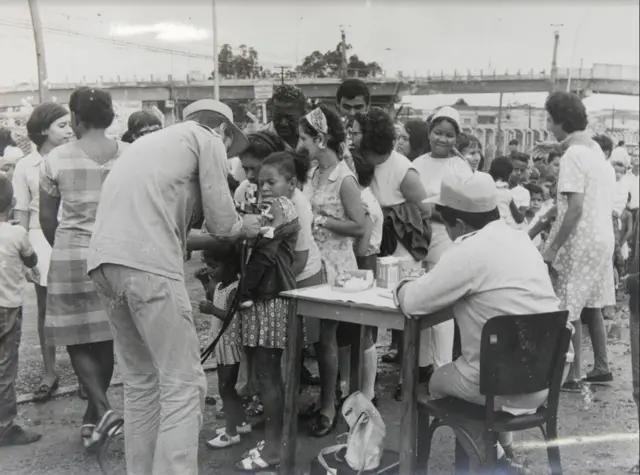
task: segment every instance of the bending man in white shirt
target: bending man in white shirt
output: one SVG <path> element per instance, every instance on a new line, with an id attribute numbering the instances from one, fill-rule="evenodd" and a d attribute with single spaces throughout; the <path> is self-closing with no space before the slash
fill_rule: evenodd
<path id="1" fill-rule="evenodd" d="M 401 282 L 396 291 L 396 300 L 407 315 L 426 315 L 447 307 L 452 307 L 455 319 L 460 329 L 462 354 L 458 359 L 437 369 L 430 380 L 431 397 L 438 398 L 452 396 L 484 406 L 485 400 L 479 389 L 481 336 L 484 323 L 495 316 L 532 314 L 558 311 L 560 302 L 555 295 L 546 266 L 541 255 L 526 233 L 510 228 L 499 216 L 494 181 L 487 173 L 477 172 L 471 177 L 449 174 L 442 182 L 440 195 L 428 200 L 434 202 L 454 242 L 431 271 L 417 280 Z M 547 390 L 536 393 L 512 397 L 496 397 L 496 410 L 534 411 L 546 401 Z M 508 473 L 524 473 L 509 461 L 504 452 L 510 456 L 511 434 L 500 434 L 500 441 L 505 450 L 498 448 L 499 465 L 505 466 Z M 483 454 L 482 427 L 472 433 L 477 445 Z"/>

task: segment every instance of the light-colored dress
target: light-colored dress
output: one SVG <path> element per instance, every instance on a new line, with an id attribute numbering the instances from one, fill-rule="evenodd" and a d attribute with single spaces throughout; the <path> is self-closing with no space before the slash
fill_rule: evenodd
<path id="1" fill-rule="evenodd" d="M 242 358 L 242 334 L 240 316 L 236 314 L 218 343 L 215 348 L 216 362 L 221 365 L 230 365 L 239 364 Z M 217 309 L 223 312 L 227 312 L 232 302 L 234 292 L 238 286 L 238 282 L 235 282 L 221 289 L 221 282 L 216 285 L 213 295 L 213 306 Z"/>
<path id="2" fill-rule="evenodd" d="M 38 151 L 33 152 L 19 160 L 15 169 L 12 180 L 16 202 L 14 209 L 20 211 L 28 213 L 28 229 L 29 239 L 38 257 L 37 267 L 40 274 L 40 285 L 46 287 L 52 249 L 41 230 L 39 219 L 39 193 L 40 169 L 44 159 Z"/>
<path id="3" fill-rule="evenodd" d="M 65 346 L 112 340 L 108 317 L 102 305 L 94 284 L 88 275 L 86 259 L 93 228 L 102 185 L 113 165 L 127 144 L 119 142 L 113 158 L 101 165 L 89 158 L 75 141 L 54 149 L 44 160 L 40 178 L 40 188 L 50 195 L 60 197 L 61 210 L 59 224 L 56 230 L 49 271 L 45 327 L 45 334 L 50 345 Z"/>
<path id="4" fill-rule="evenodd" d="M 561 159 L 557 191 L 557 217 L 546 243 L 550 246 L 554 241 L 568 208 L 568 198 L 566 193 L 580 193 L 584 195 L 582 213 L 574 230 L 557 254 L 556 258 L 552 264 L 558 274 L 555 289 L 564 309 L 569 310 L 569 321 L 577 321 L 583 308 L 599 308 L 616 304 L 612 261 L 614 249 L 614 237 L 611 216 L 615 181 L 610 171 L 610 167 L 597 143 L 587 140 L 575 145 L 569 145 Z M 571 144 L 572 135 L 565 142 Z"/>
<path id="5" fill-rule="evenodd" d="M 278 349 L 286 349 L 287 341 L 288 306 L 287 300 L 278 297 L 273 299 L 255 301 L 252 307 L 241 311 L 242 341 L 244 346 Z M 298 218 L 295 204 L 287 198 L 280 196 L 277 200 L 282 209 L 284 225 Z"/>
<path id="6" fill-rule="evenodd" d="M 350 177 L 355 180 L 355 176 L 345 161 L 340 161 L 331 173 L 324 184 L 320 184 L 320 173 L 317 167 L 310 172 L 310 179 L 303 190 L 310 202 L 314 216 L 325 216 L 340 220 L 346 219 L 346 214 L 340 194 L 340 190 L 344 179 Z M 357 263 L 353 247 L 353 238 L 337 234 L 324 227 L 313 226 L 313 236 L 320 250 L 327 284 L 334 285 L 339 274 L 344 271 L 358 269 Z"/>

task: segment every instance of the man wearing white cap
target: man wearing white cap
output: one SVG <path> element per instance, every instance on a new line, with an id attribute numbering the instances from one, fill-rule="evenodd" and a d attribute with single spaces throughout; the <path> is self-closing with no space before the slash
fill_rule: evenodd
<path id="1" fill-rule="evenodd" d="M 547 268 L 539 252 L 526 233 L 510 228 L 500 217 L 497 207 L 495 184 L 490 175 L 478 171 L 474 175 L 451 173 L 443 177 L 440 194 L 427 200 L 435 205 L 454 242 L 430 271 L 418 280 L 400 282 L 396 290 L 396 301 L 407 315 L 425 315 L 452 306 L 455 319 L 460 329 L 462 354 L 458 359 L 435 370 L 430 382 L 430 391 L 433 398 L 452 396 L 484 406 L 485 398 L 480 392 L 480 354 L 482 327 L 487 320 L 495 316 L 531 314 L 558 311 L 560 302 L 555 295 Z M 546 401 L 547 391 L 507 398 L 496 397 L 496 410 L 534 411 Z M 507 467 L 507 473 L 522 473 L 519 468 L 509 463 L 499 447 L 499 464 Z M 510 434 L 501 434 L 500 441 L 510 456 Z M 482 444 L 483 430 L 479 427 L 477 433 L 472 433 L 476 444 Z M 484 445 L 478 445 L 482 454 Z"/>
<path id="2" fill-rule="evenodd" d="M 140 138 L 123 153 L 104 182 L 87 260 L 88 269 L 109 315 L 120 370 L 124 381 L 125 399 L 125 423 L 127 472 L 131 475 L 168 474 L 196 475 L 198 471 L 197 453 L 206 385 L 199 353 L 200 346 L 194 323 L 183 271 L 187 234 L 192 224 L 204 215 L 207 230 L 217 238 L 234 239 L 256 237 L 261 226 L 257 216 L 238 216 L 227 183 L 227 155 L 237 155 L 246 147 L 247 139 L 234 124 L 231 109 L 217 100 L 196 101 L 184 110 L 186 121 Z"/>

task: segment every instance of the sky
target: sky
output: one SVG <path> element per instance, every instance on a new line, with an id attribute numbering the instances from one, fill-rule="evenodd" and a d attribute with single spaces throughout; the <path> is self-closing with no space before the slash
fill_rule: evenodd
<path id="1" fill-rule="evenodd" d="M 344 27 L 352 52 L 365 61 L 378 61 L 391 76 L 401 70 L 405 75 L 460 71 L 549 71 L 553 48 L 553 30 L 559 28 L 558 67 L 589 68 L 595 63 L 639 65 L 639 7 L 637 1 L 621 0 L 510 1 L 432 0 L 273 0 L 217 0 L 218 42 L 236 48 L 242 44 L 256 48 L 262 65 L 272 68 L 277 65 L 295 66 L 311 51 L 333 49 L 340 40 L 340 26 Z M 150 77 L 184 77 L 191 71 L 211 72 L 213 51 L 211 0 L 189 0 L 177 2 L 170 0 L 84 0 L 38 0 L 43 25 L 48 75 L 50 82 L 77 81 L 81 79 Z M 0 70 L 0 87 L 37 79 L 36 58 L 27 0 L 0 0 L 0 57 L 4 66 Z M 600 107 L 638 109 L 638 98 L 600 96 L 588 101 Z M 505 96 L 505 102 L 543 103 L 544 94 Z M 450 99 L 433 97 L 419 99 L 407 98 L 420 107 L 428 107 Z M 497 106 L 497 94 L 475 99 Z"/>

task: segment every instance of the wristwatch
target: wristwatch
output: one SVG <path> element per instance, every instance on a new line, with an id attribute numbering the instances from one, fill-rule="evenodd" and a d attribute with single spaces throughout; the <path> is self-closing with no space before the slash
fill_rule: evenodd
<path id="1" fill-rule="evenodd" d="M 399 282 L 393 290 L 392 292 L 394 304 L 397 306 L 406 318 L 413 318 L 405 312 L 404 311 L 399 301 L 398 295 L 401 288 L 407 283 L 416 279 L 413 278 L 404 278 Z"/>

